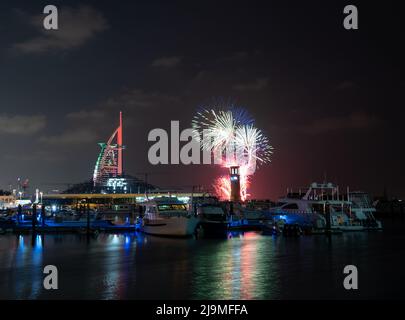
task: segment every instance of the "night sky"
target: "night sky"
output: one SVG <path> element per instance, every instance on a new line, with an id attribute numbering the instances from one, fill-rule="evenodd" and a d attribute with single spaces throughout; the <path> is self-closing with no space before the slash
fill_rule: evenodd
<path id="1" fill-rule="evenodd" d="M 192 185 L 210 185 L 222 169 L 205 165 L 148 165 L 147 150 L 153 144 L 147 141 L 148 132 L 155 128 L 170 129 L 170 120 L 179 120 L 182 129 L 191 127 L 191 120 L 197 109 L 216 99 L 228 99 L 246 108 L 256 120 L 256 126 L 266 133 L 275 149 L 271 163 L 257 170 L 251 192 L 254 198 L 275 198 L 285 193 L 287 187 L 304 187 L 314 181 L 332 180 L 343 188 L 361 189 L 380 196 L 386 188 L 390 196 L 405 197 L 404 172 L 404 96 L 405 82 L 403 69 L 404 11 L 392 2 L 326 1 L 242 1 L 6 1 L 0 1 L 0 188 L 8 189 L 10 184 L 16 184 L 17 177 L 30 179 L 31 191 L 39 186 L 42 190 L 63 189 L 63 185 L 90 179 L 99 150 L 98 142 L 106 141 L 118 124 L 118 114 L 121 109 L 124 115 L 125 172 L 142 177 L 148 171 L 150 182 L 163 187 L 179 187 L 188 188 Z M 59 31 L 45 31 L 42 25 L 43 9 L 46 4 L 55 4 L 59 10 Z M 348 4 L 357 5 L 359 12 L 359 30 L 343 29 L 343 7 Z"/>

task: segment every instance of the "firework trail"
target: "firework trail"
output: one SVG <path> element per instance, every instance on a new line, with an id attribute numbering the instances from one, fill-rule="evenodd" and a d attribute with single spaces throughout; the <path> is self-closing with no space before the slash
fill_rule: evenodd
<path id="1" fill-rule="evenodd" d="M 215 180 L 215 182 L 213 185 L 215 192 L 220 199 L 223 200 L 229 200 L 231 195 L 231 184 L 229 178 L 226 176 L 221 176 Z"/>

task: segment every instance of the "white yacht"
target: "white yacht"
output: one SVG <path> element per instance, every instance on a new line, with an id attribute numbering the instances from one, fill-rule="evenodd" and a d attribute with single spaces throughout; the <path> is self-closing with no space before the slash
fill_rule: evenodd
<path id="1" fill-rule="evenodd" d="M 362 203 L 358 202 L 354 203 L 355 197 L 350 198 L 350 195 L 339 194 L 339 187 L 331 183 L 312 183 L 307 190 L 296 192 L 288 192 L 287 196 L 280 198 L 276 206 L 270 209 L 270 213 L 274 216 L 275 220 L 281 220 L 285 223 L 290 224 L 298 224 L 302 226 L 311 227 L 322 229 L 327 227 L 327 220 L 329 216 L 330 229 L 338 229 L 344 231 L 352 231 L 381 228 L 381 223 L 374 219 L 370 208 L 365 208 Z"/>
<path id="2" fill-rule="evenodd" d="M 176 198 L 170 197 L 162 197 L 160 198 L 155 198 L 144 203 L 145 210 L 142 223 L 142 231 L 148 234 L 166 236 L 190 236 L 194 234 L 199 221 L 199 219 L 192 213 L 187 210 L 187 205 Z"/>

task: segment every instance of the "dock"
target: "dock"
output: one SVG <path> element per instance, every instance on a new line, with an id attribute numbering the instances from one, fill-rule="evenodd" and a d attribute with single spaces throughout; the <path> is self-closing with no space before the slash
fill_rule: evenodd
<path id="1" fill-rule="evenodd" d="M 0 224 L 0 233 L 5 233 L 10 232 L 18 234 L 36 233 L 40 234 L 51 233 L 94 233 L 95 231 L 100 232 L 113 233 L 128 232 L 132 232 L 136 230 L 136 224 L 131 224 L 115 225 L 106 221 L 98 221 L 90 224 L 89 228 L 87 228 L 87 223 L 80 221 L 73 221 L 69 222 L 55 223 L 52 222 L 46 223 L 43 225 L 36 225 L 34 229 L 31 224 L 27 222 L 13 225 L 1 226 Z"/>

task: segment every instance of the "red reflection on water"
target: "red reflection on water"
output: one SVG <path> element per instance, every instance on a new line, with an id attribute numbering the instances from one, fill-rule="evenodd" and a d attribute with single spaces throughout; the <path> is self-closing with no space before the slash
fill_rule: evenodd
<path id="1" fill-rule="evenodd" d="M 241 272 L 241 299 L 252 299 L 252 295 L 255 291 L 254 275 L 256 263 L 256 258 L 257 240 L 258 234 L 254 232 L 249 232 L 244 234 L 243 244 L 241 250 L 240 258 Z"/>

